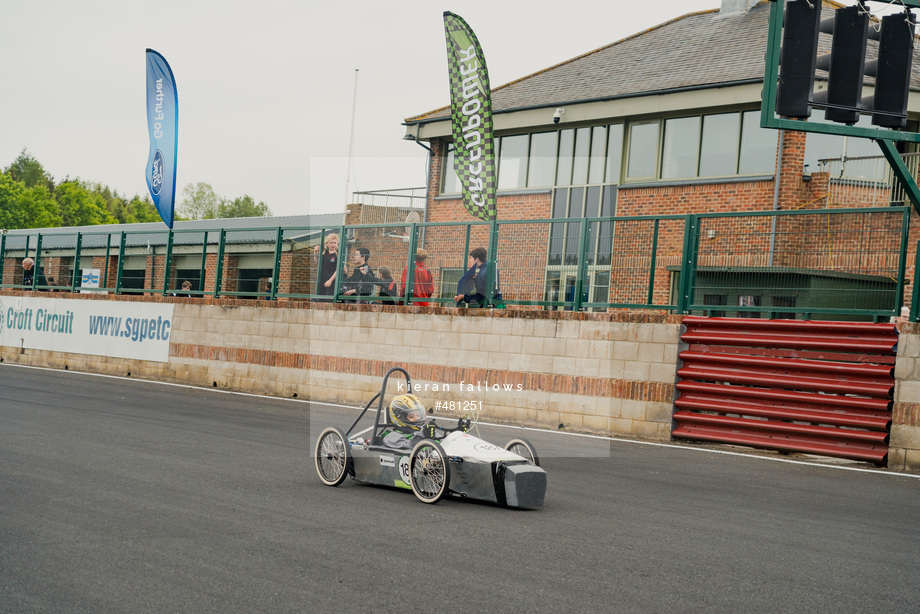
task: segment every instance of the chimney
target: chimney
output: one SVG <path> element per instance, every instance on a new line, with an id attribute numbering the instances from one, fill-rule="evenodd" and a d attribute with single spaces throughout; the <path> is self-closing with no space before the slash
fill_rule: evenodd
<path id="1" fill-rule="evenodd" d="M 760 0 L 722 0 L 719 16 L 722 17 L 747 14 Z"/>

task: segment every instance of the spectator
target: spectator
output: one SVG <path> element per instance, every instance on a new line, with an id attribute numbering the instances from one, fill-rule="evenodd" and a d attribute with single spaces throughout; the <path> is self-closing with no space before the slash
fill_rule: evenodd
<path id="1" fill-rule="evenodd" d="M 271 300 L 272 282 L 272 278 L 260 278 L 259 291 L 263 296 L 259 297 L 264 300 Z"/>
<path id="2" fill-rule="evenodd" d="M 484 307 L 486 302 L 486 284 L 488 272 L 487 257 L 487 251 L 484 247 L 473 248 L 469 255 L 470 268 L 461 278 L 458 283 L 457 292 L 454 298 L 457 308 L 466 305 L 472 307 Z"/>
<path id="3" fill-rule="evenodd" d="M 174 292 L 172 296 L 183 297 L 192 297 L 191 293 L 192 285 L 190 281 L 186 280 L 181 283 L 181 290 L 178 292 Z"/>
<path id="4" fill-rule="evenodd" d="M 433 278 L 432 274 L 425 264 L 427 257 L 427 252 L 423 249 L 418 249 L 416 253 L 415 266 L 413 281 L 412 298 L 430 298 L 433 293 Z M 406 267 L 402 274 L 400 290 L 400 296 L 406 296 L 406 290 L 408 271 L 408 267 Z M 423 306 L 429 306 L 430 302 L 417 302 L 412 304 Z"/>
<path id="5" fill-rule="evenodd" d="M 369 266 L 368 262 L 370 255 L 369 249 L 365 247 L 361 247 L 356 249 L 353 256 L 354 266 L 354 270 L 345 283 L 343 295 L 357 297 L 357 303 L 365 304 L 370 302 L 366 297 L 372 296 L 376 286 L 380 283 L 373 271 Z"/>
<path id="6" fill-rule="evenodd" d="M 339 239 L 337 233 L 331 233 L 325 236 L 323 252 L 320 257 L 317 294 L 331 297 L 335 289 L 335 281 L 338 267 L 337 254 Z M 332 298 L 316 298 L 316 302 L 332 302 Z M 319 246 L 315 247 L 315 255 L 319 255 Z"/>
<path id="7" fill-rule="evenodd" d="M 25 289 L 30 290 L 35 286 L 39 287 L 49 285 L 42 270 L 34 266 L 34 260 L 27 256 L 22 262 L 22 266 L 24 270 L 22 284 L 27 287 Z"/>
<path id="8" fill-rule="evenodd" d="M 394 305 L 398 302 L 396 300 L 397 284 L 390 271 L 387 266 L 380 266 L 377 272 L 380 283 L 378 285 L 379 290 L 378 295 L 381 299 L 382 304 Z"/>

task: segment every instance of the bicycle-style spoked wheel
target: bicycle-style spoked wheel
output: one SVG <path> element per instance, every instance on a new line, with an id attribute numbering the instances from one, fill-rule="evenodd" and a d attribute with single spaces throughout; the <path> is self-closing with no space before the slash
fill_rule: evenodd
<path id="1" fill-rule="evenodd" d="M 527 439 L 521 438 L 513 439 L 506 444 L 505 449 L 524 458 L 537 466 L 540 466 L 540 461 L 534 447 Z"/>
<path id="2" fill-rule="evenodd" d="M 314 457 L 318 475 L 323 483 L 329 486 L 338 486 L 345 480 L 349 458 L 348 443 L 340 430 L 334 427 L 329 427 L 322 432 L 317 441 Z"/>
<path id="3" fill-rule="evenodd" d="M 442 447 L 435 441 L 426 439 L 418 443 L 413 449 L 410 456 L 410 484 L 415 495 L 424 503 L 433 504 L 441 500 L 448 490 L 450 474 L 447 458 Z"/>

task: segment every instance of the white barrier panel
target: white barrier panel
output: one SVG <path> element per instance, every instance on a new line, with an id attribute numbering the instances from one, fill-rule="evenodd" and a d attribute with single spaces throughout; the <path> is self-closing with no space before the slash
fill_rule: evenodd
<path id="1" fill-rule="evenodd" d="M 0 345 L 24 348 L 164 362 L 168 361 L 170 336 L 174 309 L 172 304 L 96 301 L 26 297 L 0 297 Z"/>

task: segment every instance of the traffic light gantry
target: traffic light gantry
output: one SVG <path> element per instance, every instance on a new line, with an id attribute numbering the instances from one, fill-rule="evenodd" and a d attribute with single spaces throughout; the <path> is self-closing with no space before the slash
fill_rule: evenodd
<path id="1" fill-rule="evenodd" d="M 914 45 L 914 17 L 908 10 L 883 16 L 877 29 L 863 3 L 835 9 L 833 17 L 822 20 L 822 0 L 792 0 L 786 3 L 775 110 L 779 115 L 799 119 L 810 117 L 812 106 L 824 107 L 826 120 L 849 125 L 856 124 L 861 113 L 871 114 L 873 125 L 888 128 L 903 128 L 905 124 Z M 831 52 L 818 55 L 820 33 L 832 34 Z M 877 59 L 866 62 L 868 43 L 870 39 L 879 41 Z M 814 88 L 817 71 L 827 72 L 827 88 L 816 92 Z M 874 96 L 862 97 L 865 77 L 875 77 Z"/>

